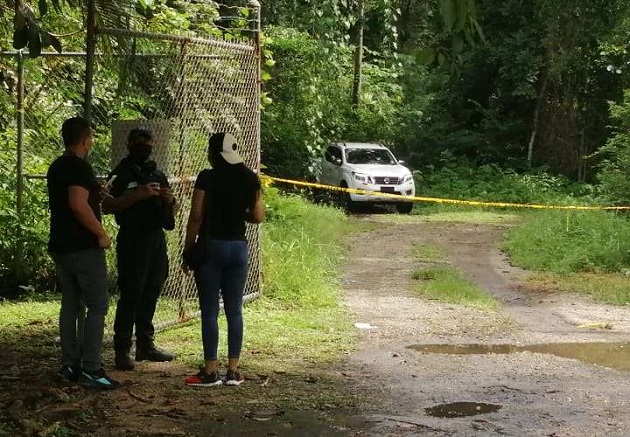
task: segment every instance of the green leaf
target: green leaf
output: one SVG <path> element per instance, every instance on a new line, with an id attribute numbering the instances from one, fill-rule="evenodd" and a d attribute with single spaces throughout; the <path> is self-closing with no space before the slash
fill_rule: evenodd
<path id="1" fill-rule="evenodd" d="M 467 0 L 457 0 L 455 5 L 457 12 L 456 26 L 458 30 L 463 30 L 465 25 L 466 25 L 467 19 L 469 15 L 468 2 Z"/>
<path id="2" fill-rule="evenodd" d="M 476 19 L 472 17 L 470 17 L 470 20 L 473 26 L 476 30 L 478 35 L 482 42 L 486 43 L 486 39 L 483 31 L 480 25 Z"/>
<path id="3" fill-rule="evenodd" d="M 435 62 L 436 57 L 436 53 L 434 49 L 429 47 L 423 49 L 419 52 L 418 57 L 419 61 L 424 65 L 430 65 L 434 62 Z"/>

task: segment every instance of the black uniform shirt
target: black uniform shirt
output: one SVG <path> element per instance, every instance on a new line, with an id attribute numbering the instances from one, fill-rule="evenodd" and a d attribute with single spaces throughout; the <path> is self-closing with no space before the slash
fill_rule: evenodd
<path id="1" fill-rule="evenodd" d="M 85 160 L 71 153 L 65 153 L 52 163 L 47 173 L 47 185 L 49 201 L 49 208 L 51 216 L 48 248 L 51 253 L 62 254 L 75 252 L 92 248 L 99 247 L 97 236 L 91 232 L 78 221 L 70 208 L 68 189 L 71 185 L 85 188 L 89 193 L 88 202 L 98 220 L 100 221 L 100 186 L 89 163 Z"/>
<path id="2" fill-rule="evenodd" d="M 160 197 L 156 196 L 146 199 L 140 200 L 129 207 L 115 214 L 116 221 L 122 229 L 130 229 L 141 232 L 149 232 L 161 229 L 174 229 L 174 220 L 171 209 L 167 207 Z M 152 183 L 159 183 L 161 188 L 170 188 L 169 182 L 164 173 L 157 169 L 154 160 L 138 164 L 126 156 L 110 174 L 108 179 L 115 175 L 117 176 L 112 185 L 109 193 L 114 197 L 120 197 L 127 189 L 136 189 L 141 185 Z"/>

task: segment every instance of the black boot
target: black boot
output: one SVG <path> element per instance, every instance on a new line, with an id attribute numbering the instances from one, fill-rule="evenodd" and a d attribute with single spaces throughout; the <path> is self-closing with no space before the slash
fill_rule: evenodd
<path id="1" fill-rule="evenodd" d="M 136 361 L 141 361 L 164 362 L 171 361 L 175 358 L 172 354 L 162 351 L 156 348 L 154 344 L 150 344 L 147 346 L 140 346 L 136 345 L 136 355 L 135 357 Z"/>
<path id="2" fill-rule="evenodd" d="M 134 370 L 135 365 L 129 354 L 129 350 L 125 351 L 115 351 L 115 368 L 119 370 L 125 371 L 129 371 Z"/>

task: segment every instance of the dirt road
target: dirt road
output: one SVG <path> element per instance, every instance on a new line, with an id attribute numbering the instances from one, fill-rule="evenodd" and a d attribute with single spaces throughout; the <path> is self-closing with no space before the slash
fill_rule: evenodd
<path id="1" fill-rule="evenodd" d="M 347 304 L 359 323 L 368 323 L 376 328 L 364 331 L 360 349 L 341 369 L 352 374 L 356 384 L 377 387 L 368 416 L 370 435 L 489 436 L 630 436 L 630 343 L 630 309 L 597 304 L 579 295 L 529 291 L 521 283 L 523 272 L 510 266 L 496 247 L 506 226 L 419 222 L 414 224 L 388 224 L 357 238 L 348 257 L 343 286 Z M 497 312 L 486 312 L 428 300 L 413 296 L 411 272 L 421 265 L 411 256 L 413 244 L 430 244 L 444 249 L 450 262 L 503 303 Z M 431 353 L 431 345 L 478 345 L 474 348 L 436 348 L 442 352 L 488 352 L 488 345 L 504 345 L 493 350 L 501 354 Z M 622 342 L 613 352 L 599 342 Z M 445 409 L 438 405 L 460 402 L 480 404 L 458 404 Z M 467 416 L 462 414 L 483 412 L 487 409 L 497 411 Z M 595 344 L 573 346 L 569 344 L 586 342 Z M 356 220 L 371 220 L 367 215 Z"/>

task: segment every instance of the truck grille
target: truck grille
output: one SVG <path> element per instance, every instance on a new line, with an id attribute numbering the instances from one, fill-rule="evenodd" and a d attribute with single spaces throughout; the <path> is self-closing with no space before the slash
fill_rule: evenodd
<path id="1" fill-rule="evenodd" d="M 398 185 L 400 182 L 399 178 L 395 177 L 394 177 L 375 176 L 377 177 L 374 177 L 375 183 L 379 185 Z"/>

